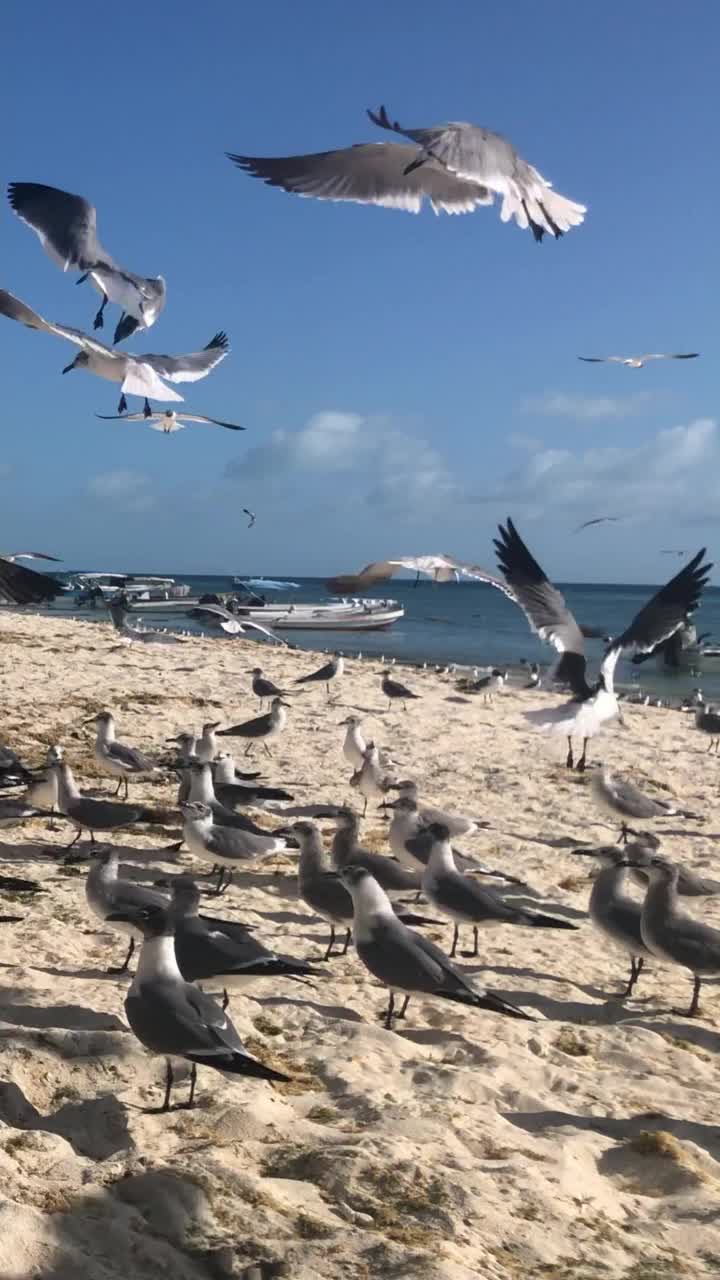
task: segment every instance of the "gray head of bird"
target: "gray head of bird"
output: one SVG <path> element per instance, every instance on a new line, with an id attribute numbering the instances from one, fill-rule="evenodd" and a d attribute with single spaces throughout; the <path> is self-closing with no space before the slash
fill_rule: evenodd
<path id="1" fill-rule="evenodd" d="M 360 727 L 361 721 L 360 716 L 350 715 L 338 723 L 339 726 L 346 726 L 352 728 Z"/>
<path id="2" fill-rule="evenodd" d="M 320 837 L 320 829 L 316 823 L 308 819 L 299 819 L 289 825 L 288 827 L 274 830 L 272 835 L 285 837 L 289 835 L 295 837 L 302 847 L 303 842 L 309 841 Z"/>
<path id="3" fill-rule="evenodd" d="M 291 705 L 282 699 L 284 698 L 277 696 L 272 699 L 271 708 L 274 710 L 279 707 L 288 707 Z"/>
<path id="4" fill-rule="evenodd" d="M 357 813 L 349 807 L 339 807 L 334 817 L 334 821 L 338 830 L 349 829 L 356 828 L 359 824 L 359 817 Z"/>
<path id="5" fill-rule="evenodd" d="M 47 750 L 46 757 L 46 763 L 50 765 L 61 762 L 63 758 L 63 748 L 59 745 L 50 745 Z"/>
<path id="6" fill-rule="evenodd" d="M 180 804 L 180 809 L 187 821 L 212 819 L 212 809 L 207 805 L 200 802 L 185 802 Z"/>
<path id="7" fill-rule="evenodd" d="M 137 908 L 114 912 L 105 918 L 110 922 L 126 923 L 137 929 L 146 939 L 173 934 L 173 923 L 171 913 L 165 908 L 159 905 L 149 904 Z"/>
<path id="8" fill-rule="evenodd" d="M 184 906 L 193 906 L 200 902 L 200 891 L 193 877 L 188 874 L 181 874 L 174 877 L 170 884 L 174 903 Z"/>
<path id="9" fill-rule="evenodd" d="M 627 857 L 620 865 L 640 868 L 648 874 L 652 883 L 672 884 L 677 881 L 679 874 L 679 868 L 668 860 L 658 855 L 649 857 L 641 853 L 638 857 L 636 854 Z"/>
<path id="10" fill-rule="evenodd" d="M 348 866 L 344 867 L 340 873 L 340 878 L 349 890 L 360 887 L 363 883 L 369 883 L 375 879 L 368 870 L 364 867 L 353 864 L 349 864 Z"/>
<path id="11" fill-rule="evenodd" d="M 106 726 L 114 722 L 114 718 L 112 713 L 108 711 L 99 711 L 83 722 L 83 726 L 94 724 L 98 726 L 104 725 Z"/>
<path id="12" fill-rule="evenodd" d="M 80 351 L 70 363 L 62 369 L 62 374 L 65 374 L 77 368 L 88 368 L 90 361 L 89 353 L 85 351 Z"/>
<path id="13" fill-rule="evenodd" d="M 109 845 L 99 844 L 91 847 L 88 852 L 88 856 L 101 865 L 106 866 L 119 863 L 119 855 L 117 849 Z"/>
<path id="14" fill-rule="evenodd" d="M 447 825 L 441 822 L 432 822 L 423 828 L 423 834 L 427 834 L 436 844 L 443 844 L 449 842 L 450 838 L 450 831 Z"/>
<path id="15" fill-rule="evenodd" d="M 257 677 L 262 676 L 264 670 L 260 667 L 255 667 L 250 669 L 248 673 L 253 675 Z"/>

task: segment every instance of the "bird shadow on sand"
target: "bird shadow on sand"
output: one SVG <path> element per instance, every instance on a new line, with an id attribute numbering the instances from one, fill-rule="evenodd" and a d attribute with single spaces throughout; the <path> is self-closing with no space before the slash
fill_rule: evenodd
<path id="1" fill-rule="evenodd" d="M 364 1022 L 365 1020 L 356 1010 L 342 1005 L 326 1005 L 310 1000 L 304 1000 L 289 996 L 274 996 L 270 997 L 256 997 L 256 1002 L 264 1008 L 282 1007 L 293 1006 L 291 1007 L 310 1009 L 324 1017 L 343 1021 Z"/>
<path id="2" fill-rule="evenodd" d="M 636 1022 L 637 1014 L 627 1008 L 619 996 L 610 996 L 606 993 L 598 993 L 605 1003 L 599 1004 L 569 1000 L 558 1000 L 539 993 L 535 990 L 500 989 L 493 986 L 494 993 L 506 1000 L 525 1009 L 534 1010 L 546 1021 L 564 1023 L 576 1023 L 582 1025 L 600 1025 L 604 1026 Z M 660 1015 L 661 1010 L 651 1011 Z M 492 970 L 484 969 L 485 974 Z"/>
<path id="3" fill-rule="evenodd" d="M 15 1129 L 43 1131 L 58 1134 L 70 1144 L 77 1154 L 96 1160 L 103 1160 L 132 1145 L 128 1130 L 126 1110 L 122 1103 L 112 1094 L 66 1103 L 53 1113 L 43 1115 L 29 1100 L 15 1082 L 0 1083 L 0 1119 Z"/>
<path id="4" fill-rule="evenodd" d="M 594 1132 L 618 1141 L 626 1141 L 650 1130 L 668 1132 L 680 1140 L 685 1139 L 705 1148 L 714 1159 L 720 1159 L 720 1128 L 716 1125 L 708 1125 L 688 1120 L 672 1117 L 662 1112 L 647 1112 L 624 1118 L 586 1116 L 560 1111 L 545 1110 L 534 1112 L 501 1112 L 502 1118 L 529 1133 L 541 1135 L 545 1132 L 567 1127 Z"/>
<path id="5" fill-rule="evenodd" d="M 593 985 L 584 985 L 573 981 L 567 977 L 530 968 L 521 968 L 510 966 L 480 964 L 482 966 L 476 969 L 469 965 L 462 966 L 472 977 L 481 979 L 483 975 L 490 973 L 512 978 L 527 978 L 542 981 L 566 984 L 570 982 L 575 989 L 593 999 L 608 1002 L 620 1001 L 620 995 Z"/>
<path id="6" fill-rule="evenodd" d="M 0 1021 L 11 1026 L 38 1029 L 56 1029 L 87 1032 L 96 1031 L 120 1031 L 127 1034 L 127 1027 L 116 1015 L 97 1011 L 81 1005 L 70 1004 L 52 1005 L 36 1005 L 12 1002 L 25 994 L 21 989 L 5 988 L 2 993 L 2 1000 L 0 1004 Z"/>

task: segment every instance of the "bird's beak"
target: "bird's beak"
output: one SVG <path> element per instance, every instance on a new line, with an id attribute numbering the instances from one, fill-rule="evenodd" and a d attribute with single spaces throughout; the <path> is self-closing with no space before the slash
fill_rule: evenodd
<path id="1" fill-rule="evenodd" d="M 75 361 L 73 360 L 70 364 L 65 367 L 61 371 L 63 375 L 73 370 L 75 366 Z"/>
<path id="2" fill-rule="evenodd" d="M 570 851 L 571 856 L 595 856 L 596 851 L 591 848 L 577 848 Z"/>
<path id="3" fill-rule="evenodd" d="M 81 723 L 81 727 L 85 727 L 96 723 L 96 717 L 94 716 Z"/>

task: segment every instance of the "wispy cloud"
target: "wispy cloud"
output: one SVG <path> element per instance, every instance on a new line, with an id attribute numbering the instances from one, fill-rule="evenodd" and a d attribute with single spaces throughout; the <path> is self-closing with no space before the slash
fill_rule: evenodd
<path id="1" fill-rule="evenodd" d="M 635 393 L 619 397 L 607 397 L 575 395 L 556 391 L 548 391 L 539 396 L 526 398 L 520 406 L 522 412 L 539 414 L 550 417 L 564 417 L 580 422 L 590 422 L 613 418 L 626 418 L 643 412 L 651 401 L 657 398 L 657 392 L 643 390 Z"/>
<path id="2" fill-rule="evenodd" d="M 511 471 L 495 489 L 471 499 L 478 503 L 512 503 L 538 515 L 544 512 L 601 513 L 610 508 L 613 513 L 645 516 L 658 515 L 684 523 L 720 520 L 720 427 L 716 421 L 707 418 L 662 431 L 645 443 L 626 448 L 610 446 L 575 452 L 563 449 L 542 449 Z"/>
<path id="3" fill-rule="evenodd" d="M 93 498 L 110 502 L 117 508 L 130 512 L 137 512 L 149 509 L 155 505 L 155 497 L 148 489 L 149 477 L 142 473 L 129 470 L 118 469 L 99 473 L 89 479 L 87 486 L 87 494 Z"/>
<path id="4" fill-rule="evenodd" d="M 248 481 L 285 486 L 302 472 L 305 486 L 314 478 L 322 483 L 325 493 L 333 486 L 328 477 L 336 477 L 335 490 L 338 505 L 361 503 L 408 513 L 418 505 L 440 504 L 461 495 L 461 489 L 444 458 L 434 447 L 388 417 L 367 417 L 349 412 L 325 411 L 314 415 L 297 431 L 275 430 L 267 444 L 258 446 L 227 465 L 226 476 L 244 483 Z"/>

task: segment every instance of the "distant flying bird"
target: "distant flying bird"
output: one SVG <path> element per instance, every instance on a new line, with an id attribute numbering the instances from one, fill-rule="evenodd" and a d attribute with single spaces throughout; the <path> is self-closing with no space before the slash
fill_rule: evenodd
<path id="1" fill-rule="evenodd" d="M 83 272 L 77 284 L 89 278 L 102 297 L 101 305 L 94 319 L 94 329 L 103 328 L 103 313 L 108 300 L 119 304 L 124 310 L 115 330 L 114 343 L 122 341 L 137 330 L 146 329 L 153 325 L 164 308 L 166 301 L 166 283 L 162 276 L 147 278 L 132 273 L 115 262 L 99 242 L 96 231 L 97 213 L 95 207 L 82 197 L 53 187 L 35 183 L 12 182 L 8 188 L 8 199 L 17 216 L 36 232 L 46 253 L 64 272 L 71 270 Z"/>
<path id="2" fill-rule="evenodd" d="M 112 349 L 79 330 L 49 322 L 12 294 L 0 288 L 0 314 L 34 329 L 46 332 L 66 339 L 81 349 L 73 361 L 61 371 L 65 374 L 76 368 L 83 368 L 107 380 L 121 384 L 122 393 L 117 412 L 123 415 L 127 408 L 126 394 L 145 397 L 144 415 L 149 418 L 153 414 L 147 397 L 165 401 L 182 401 L 183 397 L 166 385 L 161 379 L 173 382 L 193 382 L 205 377 L 228 354 L 229 344 L 226 334 L 220 330 L 202 351 L 178 356 L 149 354 L 138 356 Z"/>
<path id="3" fill-rule="evenodd" d="M 509 141 L 498 134 L 466 122 L 452 122 L 426 128 L 408 129 L 391 120 L 382 105 L 378 112 L 367 111 L 370 120 L 379 127 L 411 139 L 411 143 L 364 143 L 343 149 L 298 156 L 263 158 L 227 153 L 233 163 L 272 186 L 278 186 L 291 193 L 327 200 L 373 204 L 418 213 L 426 198 L 435 213 L 461 214 L 474 211 L 479 205 L 493 205 L 495 193 L 502 197 L 501 221 L 508 222 L 512 217 L 522 229 L 530 227 L 537 242 L 548 232 L 556 237 L 583 222 L 586 208 L 556 193 L 546 179 L 520 156 Z"/>
<path id="4" fill-rule="evenodd" d="M 244 427 L 224 421 L 201 415 L 195 415 L 183 412 L 179 414 L 175 411 L 166 410 L 153 413 L 148 415 L 142 412 L 111 415 L 95 414 L 97 418 L 105 420 L 114 420 L 134 422 L 138 421 L 146 423 L 153 430 L 168 434 L 182 430 L 189 423 L 210 424 L 237 431 L 245 431 Z"/>
<path id="5" fill-rule="evenodd" d="M 573 532 L 577 533 L 586 528 L 606 522 L 617 522 L 623 519 L 623 517 L 599 517 L 587 521 L 579 525 Z"/>
<path id="6" fill-rule="evenodd" d="M 684 549 L 670 549 L 668 550 L 661 550 L 659 554 L 668 555 L 672 555 L 682 557 L 689 553 Z"/>
<path id="7" fill-rule="evenodd" d="M 256 521 L 256 514 L 247 509 L 243 507 L 242 511 L 249 517 L 248 529 L 252 528 Z"/>
<path id="8" fill-rule="evenodd" d="M 640 369 L 649 361 L 663 359 L 687 359 L 698 358 L 700 353 L 656 353 L 630 357 L 615 356 L 603 357 L 578 357 L 581 361 L 594 363 L 611 362 L 618 363 L 630 368 Z"/>

